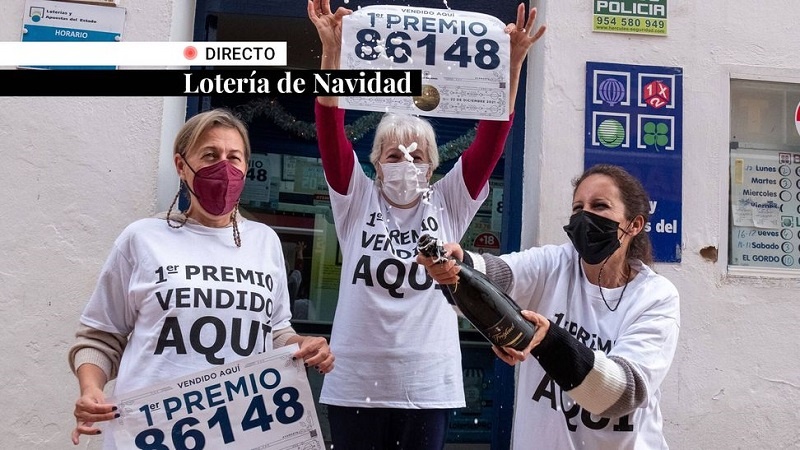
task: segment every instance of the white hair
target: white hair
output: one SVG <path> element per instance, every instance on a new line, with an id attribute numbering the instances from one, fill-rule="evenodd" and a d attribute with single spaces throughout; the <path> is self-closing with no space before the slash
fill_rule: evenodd
<path id="1" fill-rule="evenodd" d="M 382 145 L 386 140 L 396 140 L 406 145 L 410 145 L 410 143 L 416 141 L 419 146 L 426 148 L 431 167 L 431 171 L 435 170 L 439 164 L 439 155 L 435 137 L 435 133 L 430 123 L 426 120 L 417 116 L 402 114 L 386 113 L 381 120 L 376 129 L 375 136 L 370 157 L 370 161 L 373 165 L 377 165 L 381 155 Z"/>

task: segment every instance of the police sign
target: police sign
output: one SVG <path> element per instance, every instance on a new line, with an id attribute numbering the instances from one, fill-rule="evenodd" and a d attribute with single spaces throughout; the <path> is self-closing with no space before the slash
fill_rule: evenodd
<path id="1" fill-rule="evenodd" d="M 662 35 L 667 35 L 667 0 L 594 0 L 593 17 L 593 31 L 605 32 Z"/>

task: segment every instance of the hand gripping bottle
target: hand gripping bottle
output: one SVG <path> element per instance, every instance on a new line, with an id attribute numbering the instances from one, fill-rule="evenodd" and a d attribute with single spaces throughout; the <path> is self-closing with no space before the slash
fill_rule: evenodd
<path id="1" fill-rule="evenodd" d="M 519 308 L 514 301 L 492 283 L 485 275 L 469 266 L 455 262 L 460 265 L 459 279 L 456 284 L 446 286 L 449 296 L 467 320 L 492 344 L 499 347 L 511 347 L 522 352 L 532 340 L 536 326 L 523 317 Z M 419 252 L 424 256 L 431 257 L 435 260 L 446 261 L 443 245 L 435 237 L 425 234 L 419 238 L 417 245 Z"/>

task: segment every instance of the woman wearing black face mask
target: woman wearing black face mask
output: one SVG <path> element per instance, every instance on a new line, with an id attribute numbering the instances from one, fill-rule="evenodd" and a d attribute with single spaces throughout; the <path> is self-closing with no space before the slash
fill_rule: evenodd
<path id="1" fill-rule="evenodd" d="M 537 325 L 537 332 L 529 348 L 522 353 L 511 348 L 494 349 L 499 358 L 512 365 L 520 363 L 512 444 L 514 449 L 540 448 L 623 449 L 666 449 L 667 445 L 662 432 L 659 387 L 670 367 L 677 344 L 680 322 L 678 291 L 672 284 L 649 267 L 652 262 L 651 244 L 644 229 L 649 217 L 649 201 L 641 183 L 619 166 L 599 165 L 589 169 L 574 182 L 572 214 L 565 229 L 571 243 L 538 247 L 498 257 L 466 253 L 456 244 L 446 245 L 452 256 L 485 271 L 488 276 L 520 305 L 526 318 Z M 434 264 L 429 258 L 417 257 L 436 281 L 442 284 L 453 284 L 457 279 L 457 268 L 452 263 Z"/>
<path id="2" fill-rule="evenodd" d="M 115 396 L 287 345 L 297 343 L 300 349 L 292 355 L 322 373 L 329 373 L 334 367 L 334 358 L 325 338 L 297 335 L 292 328 L 285 265 L 281 244 L 276 233 L 266 225 L 241 219 L 236 213 L 250 154 L 250 145 L 244 123 L 225 110 L 217 109 L 195 115 L 184 124 L 174 142 L 174 164 L 181 184 L 191 195 L 190 207 L 182 212 L 174 211 L 175 200 L 166 215 L 138 220 L 127 227 L 117 239 L 101 272 L 95 290 L 81 316 L 76 342 L 69 351 L 69 362 L 79 381 L 80 393 L 73 412 L 77 423 L 71 439 L 77 445 L 81 435 L 100 434 L 97 423 L 119 417 L 118 406 L 106 402 L 104 390 L 107 381 L 116 378 Z M 108 434 L 104 441 L 104 449 L 116 449 L 115 436 Z"/>

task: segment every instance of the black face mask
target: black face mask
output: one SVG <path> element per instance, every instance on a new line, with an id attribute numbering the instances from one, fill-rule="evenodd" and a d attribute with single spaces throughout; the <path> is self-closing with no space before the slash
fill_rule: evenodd
<path id="1" fill-rule="evenodd" d="M 581 210 L 570 217 L 569 224 L 563 227 L 576 249 L 581 258 L 588 264 L 597 264 L 605 260 L 620 247 L 620 243 L 617 232 L 620 223 L 587 211 Z"/>

